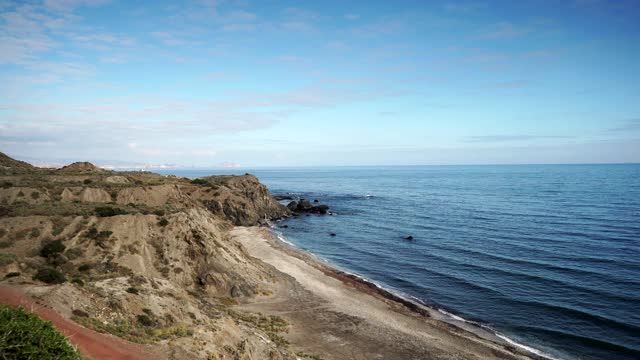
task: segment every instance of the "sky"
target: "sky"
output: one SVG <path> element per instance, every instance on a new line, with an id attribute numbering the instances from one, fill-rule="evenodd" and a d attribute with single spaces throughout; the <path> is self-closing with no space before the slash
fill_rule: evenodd
<path id="1" fill-rule="evenodd" d="M 481 164 L 576 163 L 609 163 L 640 162 L 640 0 L 418 1 L 324 1 L 212 0 L 176 1 L 73 0 L 15 1 L 0 0 L 0 151 L 35 164 L 63 164 L 72 161 L 91 161 L 100 165 L 165 164 L 182 167 Z"/>

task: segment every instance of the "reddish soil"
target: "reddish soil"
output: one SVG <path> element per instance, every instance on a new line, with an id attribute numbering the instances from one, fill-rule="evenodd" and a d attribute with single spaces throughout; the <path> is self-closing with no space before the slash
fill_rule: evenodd
<path id="1" fill-rule="evenodd" d="M 61 316 L 53 310 L 37 303 L 36 300 L 30 297 L 19 290 L 11 287 L 4 286 L 0 286 L 0 303 L 18 307 L 22 307 L 44 319 L 51 322 L 60 332 L 67 336 L 72 344 L 77 347 L 82 354 L 96 360 L 108 359 L 111 360 L 130 360 L 147 359 L 162 360 L 167 359 L 167 355 L 158 350 L 147 346 L 131 343 L 111 335 L 99 333 L 81 326 L 74 322 Z"/>

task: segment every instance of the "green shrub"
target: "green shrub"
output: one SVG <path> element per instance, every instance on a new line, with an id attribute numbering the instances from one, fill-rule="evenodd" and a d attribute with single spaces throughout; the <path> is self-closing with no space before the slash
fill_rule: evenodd
<path id="1" fill-rule="evenodd" d="M 87 185 L 92 183 L 92 180 L 90 179 L 85 179 L 83 182 L 83 184 Z"/>
<path id="2" fill-rule="evenodd" d="M 134 287 L 130 287 L 126 289 L 126 292 L 133 294 L 139 294 L 139 290 L 136 288 Z"/>
<path id="3" fill-rule="evenodd" d="M 36 191 L 37 192 L 32 192 L 31 194 L 31 198 L 35 200 L 39 199 L 40 197 L 40 193 Z"/>
<path id="4" fill-rule="evenodd" d="M 45 244 L 42 248 L 39 254 L 43 257 L 48 258 L 60 253 L 61 253 L 67 248 L 63 245 L 61 240 L 56 240 Z"/>
<path id="5" fill-rule="evenodd" d="M 0 241 L 0 248 L 7 248 L 11 246 L 11 242 L 6 241 L 2 241 L 1 243 Z"/>
<path id="6" fill-rule="evenodd" d="M 157 209 L 153 211 L 153 214 L 157 216 L 164 216 L 165 214 L 165 210 L 163 209 Z"/>
<path id="7" fill-rule="evenodd" d="M 93 239 L 95 239 L 97 237 L 98 231 L 95 227 L 93 227 L 89 229 L 86 234 L 86 237 Z"/>
<path id="8" fill-rule="evenodd" d="M 31 231 L 30 236 L 31 238 L 35 238 L 40 236 L 40 230 L 37 228 L 32 228 Z"/>
<path id="9" fill-rule="evenodd" d="M 98 232 L 98 231 L 94 226 L 87 231 L 86 237 L 90 238 L 91 239 L 102 240 L 107 239 L 112 235 L 112 231 L 106 230 Z"/>
<path id="10" fill-rule="evenodd" d="M 0 266 L 4 266 L 9 264 L 15 261 L 15 259 L 14 255 L 10 254 L 0 253 Z"/>
<path id="11" fill-rule="evenodd" d="M 169 223 L 167 219 L 166 218 L 162 218 L 158 221 L 158 225 L 159 225 L 163 227 L 167 226 Z"/>
<path id="12" fill-rule="evenodd" d="M 137 320 L 140 325 L 149 327 L 154 325 L 154 321 L 147 315 L 146 314 L 142 314 L 137 316 Z"/>
<path id="13" fill-rule="evenodd" d="M 27 312 L 21 308 L 14 308 L 4 305 L 0 305 L 0 357 L 4 359 L 23 359 L 28 360 L 47 359 L 70 360 L 81 360 L 80 356 L 69 343 L 67 339 L 54 328 L 51 323 L 43 321 L 36 316 Z"/>
<path id="14" fill-rule="evenodd" d="M 79 272 L 80 271 L 87 271 L 91 269 L 91 265 L 89 264 L 83 264 L 78 267 Z"/>
<path id="15" fill-rule="evenodd" d="M 66 278 L 62 273 L 57 270 L 53 268 L 42 268 L 34 275 L 33 279 L 38 280 L 44 282 L 48 284 L 60 284 L 66 282 Z"/>
<path id="16" fill-rule="evenodd" d="M 128 213 L 123 209 L 115 207 L 103 206 L 105 207 L 96 207 L 95 210 L 95 214 L 100 217 L 107 217 L 126 214 Z"/>
<path id="17" fill-rule="evenodd" d="M 70 281 L 73 283 L 78 285 L 79 286 L 84 286 L 84 281 L 82 279 L 78 278 L 74 278 Z"/>
<path id="18" fill-rule="evenodd" d="M 191 179 L 191 184 L 200 185 L 205 186 L 210 185 L 206 180 L 202 179 L 193 179 L 192 181 Z"/>
<path id="19" fill-rule="evenodd" d="M 9 188 L 13 187 L 13 183 L 8 181 L 4 181 L 2 184 L 2 188 Z"/>

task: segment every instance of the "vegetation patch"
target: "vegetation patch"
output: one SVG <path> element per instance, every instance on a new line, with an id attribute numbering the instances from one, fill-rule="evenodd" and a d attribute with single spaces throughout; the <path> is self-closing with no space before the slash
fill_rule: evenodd
<path id="1" fill-rule="evenodd" d="M 164 216 L 165 214 L 165 210 L 163 209 L 157 209 L 153 211 L 153 214 L 157 216 Z"/>
<path id="2" fill-rule="evenodd" d="M 164 227 L 168 225 L 169 223 L 167 219 L 163 217 L 164 218 L 162 218 L 158 221 L 158 225 Z"/>
<path id="3" fill-rule="evenodd" d="M 63 244 L 61 240 L 54 240 L 56 241 L 52 241 L 45 244 L 40 251 L 40 255 L 43 257 L 48 258 L 54 257 L 54 256 L 63 252 L 66 248 L 64 244 Z"/>
<path id="4" fill-rule="evenodd" d="M 203 186 L 209 186 L 210 184 L 210 183 L 203 179 L 194 179 L 190 181 L 191 183 L 191 184 Z"/>
<path id="5" fill-rule="evenodd" d="M 183 324 L 179 324 L 163 327 L 155 327 L 156 322 L 147 315 L 139 315 L 146 316 L 151 321 L 151 325 L 142 325 L 138 316 L 134 321 L 127 319 L 121 319 L 106 323 L 93 317 L 83 317 L 75 315 L 72 318 L 75 322 L 99 332 L 112 334 L 125 339 L 136 343 L 145 344 L 152 343 L 158 341 L 182 337 L 193 336 L 193 331 Z M 141 321 L 146 322 L 146 320 Z"/>
<path id="6" fill-rule="evenodd" d="M 67 281 L 66 277 L 59 271 L 53 268 L 45 268 L 39 269 L 32 279 L 37 280 L 44 282 L 48 284 L 59 284 L 63 283 Z"/>
<path id="7" fill-rule="evenodd" d="M 83 264 L 78 267 L 78 271 L 84 272 L 89 270 L 91 269 L 91 265 L 89 264 Z"/>
<path id="8" fill-rule="evenodd" d="M 28 360 L 47 359 L 70 360 L 81 360 L 80 356 L 69 343 L 66 338 L 55 329 L 51 324 L 40 319 L 36 316 L 27 312 L 20 308 L 14 308 L 4 305 L 0 305 L 0 356 L 4 359 L 21 359 Z"/>
<path id="9" fill-rule="evenodd" d="M 0 266 L 4 266 L 14 262 L 15 260 L 15 256 L 11 254 L 1 253 L 0 254 Z"/>
<path id="10" fill-rule="evenodd" d="M 266 316 L 262 314 L 256 314 L 244 312 L 240 312 L 225 308 L 224 311 L 237 321 L 248 323 L 264 331 L 277 346 L 285 347 L 289 345 L 289 343 L 284 337 L 279 334 L 283 333 L 287 333 L 289 324 L 286 320 L 278 316 L 273 315 L 269 316 Z"/>
<path id="11" fill-rule="evenodd" d="M 34 228 L 31 229 L 30 236 L 32 238 L 36 238 L 40 236 L 40 231 L 39 229 L 34 227 Z"/>
<path id="12" fill-rule="evenodd" d="M 99 207 L 95 207 L 95 214 L 100 217 L 108 217 L 127 214 L 126 210 L 120 208 L 118 207 L 103 206 Z"/>
<path id="13" fill-rule="evenodd" d="M 137 288 L 133 287 L 130 287 L 126 289 L 127 294 L 128 293 L 135 294 L 135 295 L 139 294 L 139 290 Z"/>

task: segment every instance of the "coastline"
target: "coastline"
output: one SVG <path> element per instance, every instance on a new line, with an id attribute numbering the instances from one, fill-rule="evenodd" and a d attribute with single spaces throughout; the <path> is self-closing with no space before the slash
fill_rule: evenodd
<path id="1" fill-rule="evenodd" d="M 444 309 L 435 305 L 429 305 L 419 301 L 418 299 L 412 300 L 410 296 L 395 292 L 361 276 L 340 269 L 336 266 L 316 257 L 314 254 L 298 248 L 292 243 L 286 240 L 283 235 L 272 228 L 271 232 L 277 240 L 285 244 L 277 249 L 299 258 L 322 271 L 328 276 L 335 278 L 350 286 L 392 302 L 395 302 L 405 307 L 410 311 L 428 318 L 433 318 L 472 333 L 486 340 L 508 347 L 515 347 L 525 354 L 537 359 L 552 360 L 560 360 L 535 348 L 518 342 L 500 333 L 489 327 L 473 321 L 467 320 Z"/>
<path id="2" fill-rule="evenodd" d="M 335 268 L 311 254 L 296 248 L 268 228 L 253 228 L 237 227 L 230 234 L 246 247 L 250 255 L 274 267 L 291 278 L 291 282 L 283 286 L 269 299 L 263 299 L 240 305 L 247 310 L 278 314 L 292 318 L 293 328 L 302 330 L 293 332 L 288 337 L 292 343 L 308 352 L 325 356 L 332 359 L 355 358 L 353 353 L 362 353 L 363 344 L 375 343 L 379 351 L 370 352 L 361 358 L 439 358 L 550 359 L 548 357 L 514 341 L 494 332 L 437 309 L 410 300 L 361 277 Z M 351 321 L 347 332 L 339 326 L 322 322 L 322 312 L 329 312 Z M 292 307 L 292 303 L 311 303 L 314 313 L 310 314 L 303 308 Z M 377 334 L 373 340 L 368 331 Z M 340 349 L 335 348 L 336 342 L 341 344 Z M 315 326 L 309 326 L 309 321 L 313 321 Z"/>

